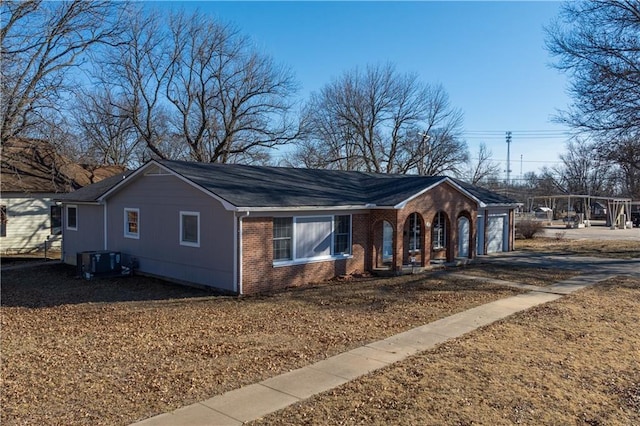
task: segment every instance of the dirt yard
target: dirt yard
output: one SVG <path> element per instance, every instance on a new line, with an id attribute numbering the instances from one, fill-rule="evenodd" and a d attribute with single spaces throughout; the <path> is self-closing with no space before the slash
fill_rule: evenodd
<path id="1" fill-rule="evenodd" d="M 417 425 L 508 425 L 517 424 L 542 425 L 640 425 L 640 279 L 616 278 L 548 304 L 520 313 L 400 362 L 273 414 L 251 424 L 308 425 L 334 424 L 339 425 Z"/>
<path id="2" fill-rule="evenodd" d="M 85 281 L 74 277 L 74 269 L 61 265 L 48 265 L 31 269 L 2 272 L 0 355 L 1 405 L 0 421 L 1 425 L 48 424 L 126 424 L 165 412 L 305 365 L 477 305 L 516 294 L 518 290 L 475 281 L 449 277 L 444 273 L 323 283 L 311 288 L 286 291 L 269 296 L 234 298 L 139 277 Z M 528 268 L 490 267 L 497 278 L 533 284 L 563 280 L 576 272 Z M 478 372 L 480 382 L 496 370 L 482 371 L 477 368 L 505 368 L 491 359 L 482 361 L 481 355 L 501 354 L 496 348 L 452 356 L 448 361 L 455 371 Z M 605 342 L 616 338 L 638 350 L 640 344 L 627 341 L 609 330 L 602 337 L 598 328 L 578 340 L 583 346 L 587 338 Z M 505 338 L 501 350 L 514 353 L 508 365 L 524 353 L 521 346 Z M 627 321 L 624 309 L 609 309 L 605 322 Z M 621 308 L 628 306 L 626 298 L 639 295 L 631 282 L 627 293 L 614 300 Z M 633 387 L 628 387 L 625 376 L 615 376 L 622 393 L 634 399 Z M 411 370 L 415 375 L 432 376 L 431 360 Z M 559 343 L 545 340 L 536 351 L 554 353 Z M 459 341 L 472 343 L 466 336 L 438 349 L 452 354 Z M 557 328 L 570 331 L 573 323 L 561 316 Z M 289 413 L 273 422 L 294 422 L 298 415 Z M 412 402 L 391 399 L 389 404 L 410 407 Z M 524 319 L 518 333 L 529 336 Z M 334 405 L 321 405 L 320 411 L 331 410 Z M 463 387 L 453 376 L 450 385 Z M 455 367 L 458 358 L 469 363 Z M 473 398 L 484 398 L 481 387 L 478 392 Z M 327 417 L 309 421 L 324 423 Z M 447 400 L 446 394 L 431 397 Z M 401 393 L 391 387 L 388 393 Z M 450 402 L 465 407 L 459 400 Z M 308 412 L 302 417 L 314 419 Z M 493 378 L 496 386 L 503 382 Z"/>

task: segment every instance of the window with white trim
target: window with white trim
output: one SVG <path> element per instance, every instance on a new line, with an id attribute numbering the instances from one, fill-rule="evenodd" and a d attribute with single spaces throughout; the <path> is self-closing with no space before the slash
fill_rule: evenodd
<path id="1" fill-rule="evenodd" d="M 331 256 L 332 242 L 332 216 L 327 216 L 323 217 L 299 217 L 295 218 L 295 259 L 310 259 Z"/>
<path id="2" fill-rule="evenodd" d="M 416 252 L 421 250 L 421 241 L 422 227 L 420 218 L 417 213 L 412 213 L 409 218 L 409 250 L 412 252 Z"/>
<path id="3" fill-rule="evenodd" d="M 351 254 L 351 215 L 340 215 L 334 217 L 334 232 L 333 255 L 341 254 L 346 255 Z"/>
<path id="4" fill-rule="evenodd" d="M 73 205 L 67 205 L 65 211 L 66 209 L 66 229 L 71 230 L 78 230 L 78 213 L 77 206 Z"/>
<path id="5" fill-rule="evenodd" d="M 194 247 L 200 247 L 200 212 L 194 212 L 180 211 L 180 245 Z"/>
<path id="6" fill-rule="evenodd" d="M 337 215 L 335 216 L 306 216 L 277 218 L 273 218 L 273 260 L 277 262 L 286 261 L 300 262 L 338 258 L 351 254 L 351 215 Z"/>
<path id="7" fill-rule="evenodd" d="M 293 236 L 293 218 L 290 217 L 286 218 L 273 218 L 273 257 L 275 261 L 291 260 L 293 255 L 292 234 Z"/>
<path id="8" fill-rule="evenodd" d="M 139 239 L 140 233 L 140 213 L 138 208 L 124 208 L 124 237 L 128 238 Z"/>
<path id="9" fill-rule="evenodd" d="M 433 233 L 432 237 L 433 241 L 433 249 L 441 249 L 446 248 L 446 235 L 447 231 L 446 226 L 446 219 L 443 212 L 438 212 L 435 218 L 433 229 Z"/>

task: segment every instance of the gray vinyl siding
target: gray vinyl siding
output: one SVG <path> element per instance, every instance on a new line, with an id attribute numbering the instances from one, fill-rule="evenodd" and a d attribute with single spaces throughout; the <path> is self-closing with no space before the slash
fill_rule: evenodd
<path id="1" fill-rule="evenodd" d="M 52 200 L 54 194 L 37 194 L 3 193 L 0 199 L 0 205 L 5 206 L 7 214 L 6 237 L 0 237 L 0 249 L 2 253 L 25 252 L 44 249 L 45 240 L 49 248 L 59 249 L 61 239 L 59 235 L 51 237 L 50 207 L 55 204 Z"/>
<path id="2" fill-rule="evenodd" d="M 77 207 L 77 230 L 72 230 L 66 229 L 66 204 L 62 207 L 63 249 L 63 261 L 68 264 L 72 265 L 76 265 L 77 257 L 77 253 L 85 251 L 96 251 L 104 249 L 104 216 L 103 206 L 99 205 L 89 205 L 68 203 Z"/>
<path id="3" fill-rule="evenodd" d="M 221 204 L 210 196 L 173 176 L 167 175 L 140 175 L 109 197 L 107 201 L 108 217 L 107 229 L 108 241 L 108 250 L 118 251 L 136 258 L 141 272 L 183 281 L 234 291 L 234 213 L 225 210 Z M 200 247 L 195 247 L 180 245 L 180 211 L 200 212 Z M 133 239 L 124 237 L 124 208 L 139 209 L 139 239 Z"/>

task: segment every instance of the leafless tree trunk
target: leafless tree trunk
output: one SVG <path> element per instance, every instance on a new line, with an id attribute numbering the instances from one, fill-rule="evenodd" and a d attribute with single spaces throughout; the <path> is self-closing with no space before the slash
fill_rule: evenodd
<path id="1" fill-rule="evenodd" d="M 2 101 L 0 130 L 2 145 L 11 137 L 27 136 L 45 124 L 46 117 L 59 110 L 64 94 L 70 92 L 73 79 L 69 77 L 87 52 L 96 45 L 113 43 L 119 34 L 119 21 L 126 4 L 107 1 L 72 1 L 50 2 L 35 0 L 22 2 L 14 1 L 2 1 L 2 26 L 0 30 L 0 38 L 2 62 L 1 89 Z"/>
<path id="2" fill-rule="evenodd" d="M 441 173 L 457 170 L 458 165 L 467 161 L 466 145 L 460 138 L 462 115 L 460 111 L 452 108 L 444 89 L 439 86 L 432 87 L 420 83 L 414 74 L 400 75 L 391 64 L 382 66 L 370 66 L 363 72 L 358 69 L 348 72 L 323 88 L 319 94 L 313 95 L 305 109 L 304 120 L 308 136 L 300 146 L 294 157 L 308 166 L 386 173 Z"/>

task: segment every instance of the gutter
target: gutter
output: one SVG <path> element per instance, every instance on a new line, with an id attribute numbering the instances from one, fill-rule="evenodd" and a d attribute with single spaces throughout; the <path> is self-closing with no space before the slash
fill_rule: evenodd
<path id="1" fill-rule="evenodd" d="M 242 271 L 243 267 L 242 260 L 243 255 L 242 248 L 242 219 L 249 216 L 248 210 L 243 216 L 237 216 L 238 220 L 233 222 L 235 236 L 234 241 L 235 248 L 234 253 L 234 271 L 233 290 L 239 295 L 243 295 L 242 280 Z"/>

